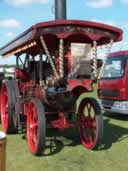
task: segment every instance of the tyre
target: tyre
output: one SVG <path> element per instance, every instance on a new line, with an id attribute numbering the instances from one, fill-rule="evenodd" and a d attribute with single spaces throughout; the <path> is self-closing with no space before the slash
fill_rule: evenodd
<path id="1" fill-rule="evenodd" d="M 20 124 L 20 116 L 21 110 L 19 98 L 20 96 L 19 88 L 17 83 L 16 80 L 11 80 L 8 82 L 10 82 L 12 89 L 13 95 L 13 99 L 15 104 L 15 108 L 14 111 L 15 109 L 14 115 L 14 119 L 15 123 L 14 121 L 15 127 L 18 125 L 19 129 L 21 125 Z"/>
<path id="2" fill-rule="evenodd" d="M 78 115 L 79 129 L 80 133 L 81 141 L 84 146 L 89 149 L 96 149 L 101 143 L 101 142 L 103 135 L 103 120 L 99 104 L 98 103 L 95 99 L 91 98 L 84 98 L 81 102 L 78 108 Z"/>
<path id="3" fill-rule="evenodd" d="M 12 82 L 11 81 L 7 81 L 2 84 L 1 93 L 1 119 L 2 129 L 7 133 L 17 133 L 18 130 L 17 119 L 15 115 L 15 102 L 16 104 L 15 92 L 13 88 Z"/>
<path id="4" fill-rule="evenodd" d="M 44 108 L 40 100 L 38 99 L 32 99 L 28 104 L 27 111 L 26 109 L 27 119 L 27 140 L 30 152 L 35 155 L 41 155 L 45 147 L 45 142 L 46 130 L 46 126 L 45 113 Z"/>

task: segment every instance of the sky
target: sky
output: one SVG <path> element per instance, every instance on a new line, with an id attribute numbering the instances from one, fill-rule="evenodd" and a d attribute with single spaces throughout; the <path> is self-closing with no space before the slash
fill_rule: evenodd
<path id="1" fill-rule="evenodd" d="M 36 24 L 36 23 L 45 21 L 54 20 L 54 0 L 0 0 L 0 47 L 1 47 L 10 41 L 28 28 L 32 25 Z M 123 37 L 123 41 L 120 42 L 115 44 L 112 50 L 112 51 L 128 49 L 128 0 L 73 0 L 67 0 L 67 18 L 69 19 L 86 20 L 99 22 L 104 23 L 115 26 L 121 28 L 124 32 Z M 10 64 L 14 63 L 14 57 L 9 57 L 5 59 L 6 58 L 2 59 L 0 56 L 0 64 Z"/>

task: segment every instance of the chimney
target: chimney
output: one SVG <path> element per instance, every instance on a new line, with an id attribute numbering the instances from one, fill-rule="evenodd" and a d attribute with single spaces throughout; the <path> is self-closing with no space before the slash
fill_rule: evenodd
<path id="1" fill-rule="evenodd" d="M 66 0 L 55 0 L 55 20 L 61 20 L 59 19 L 66 20 L 67 16 L 66 18 Z"/>

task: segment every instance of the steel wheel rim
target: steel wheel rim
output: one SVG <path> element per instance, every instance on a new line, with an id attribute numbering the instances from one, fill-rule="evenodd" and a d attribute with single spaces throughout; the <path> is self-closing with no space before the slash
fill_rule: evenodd
<path id="1" fill-rule="evenodd" d="M 7 89 L 5 85 L 2 86 L 1 97 L 1 115 L 2 127 L 5 132 L 7 131 L 8 127 L 8 116 L 9 118 L 8 113 L 8 100 Z"/>
<path id="2" fill-rule="evenodd" d="M 39 130 L 38 123 L 38 115 L 37 110 L 35 104 L 31 102 L 29 105 L 28 111 L 27 114 L 27 136 L 29 148 L 32 153 L 35 153 L 37 149 L 38 143 L 38 128 Z"/>
<path id="3" fill-rule="evenodd" d="M 96 116 L 95 111 L 93 106 L 90 102 L 86 101 L 82 101 L 80 105 L 78 113 L 79 115 L 79 127 L 81 139 L 83 145 L 88 148 L 91 149 L 94 147 L 96 140 Z M 87 109 L 88 113 L 87 112 L 85 117 L 84 113 L 85 114 L 84 110 Z M 93 114 L 92 116 L 92 112 L 93 110 Z"/>

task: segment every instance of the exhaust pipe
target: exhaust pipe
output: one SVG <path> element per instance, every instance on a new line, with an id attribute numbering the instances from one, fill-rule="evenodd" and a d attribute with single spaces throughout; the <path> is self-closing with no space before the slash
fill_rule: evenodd
<path id="1" fill-rule="evenodd" d="M 55 20 L 61 20 L 59 19 L 66 20 L 67 16 L 66 15 L 66 0 L 55 0 Z"/>

